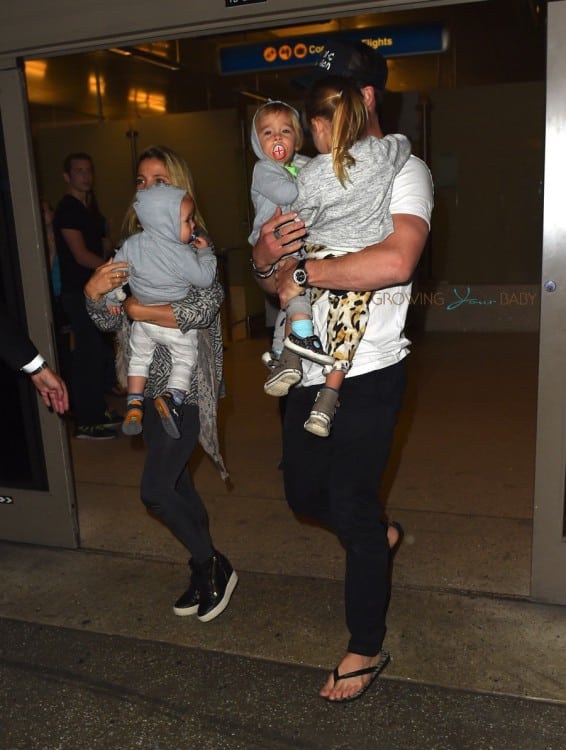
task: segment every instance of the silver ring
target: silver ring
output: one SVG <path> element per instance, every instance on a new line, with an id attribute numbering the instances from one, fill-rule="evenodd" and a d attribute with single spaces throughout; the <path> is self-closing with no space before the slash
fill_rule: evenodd
<path id="1" fill-rule="evenodd" d="M 282 236 L 280 231 L 279 227 L 276 227 L 273 232 L 274 236 L 277 240 L 280 240 Z"/>

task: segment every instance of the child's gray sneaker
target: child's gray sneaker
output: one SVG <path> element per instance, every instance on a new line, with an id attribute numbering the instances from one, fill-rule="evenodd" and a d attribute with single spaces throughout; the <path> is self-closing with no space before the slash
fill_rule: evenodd
<path id="1" fill-rule="evenodd" d="M 277 364 L 279 359 L 279 355 L 277 355 L 273 350 L 268 352 L 264 352 L 261 357 L 262 362 L 268 369 L 272 370 Z"/>
<path id="2" fill-rule="evenodd" d="M 318 393 L 309 417 L 304 425 L 305 430 L 316 436 L 323 437 L 328 437 L 330 433 L 336 409 L 339 405 L 338 398 L 339 394 L 337 390 L 327 387 L 323 387 Z"/>
<path id="3" fill-rule="evenodd" d="M 272 369 L 264 385 L 264 391 L 269 395 L 277 397 L 286 396 L 290 388 L 302 380 L 302 369 L 300 359 L 298 355 L 286 349 L 285 348 L 275 365 Z"/>
<path id="4" fill-rule="evenodd" d="M 333 365 L 335 361 L 333 357 L 325 352 L 319 337 L 315 335 L 303 338 L 298 336 L 291 332 L 285 339 L 284 344 L 286 348 L 298 354 L 304 358 L 322 365 Z"/>

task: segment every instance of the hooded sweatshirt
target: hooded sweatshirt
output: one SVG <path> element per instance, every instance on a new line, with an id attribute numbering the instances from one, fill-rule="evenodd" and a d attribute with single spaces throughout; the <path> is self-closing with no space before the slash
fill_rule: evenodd
<path id="1" fill-rule="evenodd" d="M 189 286 L 206 288 L 212 285 L 216 275 L 216 258 L 211 247 L 197 249 L 180 241 L 180 203 L 187 194 L 186 190 L 169 185 L 157 184 L 147 189 L 138 191 L 133 206 L 143 231 L 128 237 L 114 257 L 114 261 L 126 261 L 129 265 L 128 283 L 134 296 L 144 305 L 159 304 L 182 300 L 186 295 Z M 120 300 L 115 291 L 106 296 L 108 305 L 118 305 Z"/>
<path id="2" fill-rule="evenodd" d="M 254 167 L 251 188 L 251 198 L 254 206 L 255 214 L 253 228 L 248 240 L 251 245 L 255 245 L 262 225 L 273 216 L 276 208 L 280 207 L 284 213 L 288 212 L 293 201 L 297 198 L 298 192 L 295 178 L 282 163 L 274 161 L 263 152 L 256 129 L 256 122 L 262 111 L 264 105 L 256 111 L 253 119 L 251 131 L 251 142 L 253 150 L 258 159 Z M 295 153 L 292 160 L 289 164 L 300 169 L 310 161 L 309 157 Z M 299 118 L 299 114 L 294 108 L 283 102 L 277 101 L 270 101 L 265 104 L 283 104 Z"/>

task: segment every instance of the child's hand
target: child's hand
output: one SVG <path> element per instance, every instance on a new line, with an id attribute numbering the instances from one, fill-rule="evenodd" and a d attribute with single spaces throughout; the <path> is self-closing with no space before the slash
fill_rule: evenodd
<path id="1" fill-rule="evenodd" d="M 190 245 L 196 249 L 202 249 L 210 247 L 210 242 L 208 238 L 199 235 L 195 237 L 195 238 L 191 240 Z"/>
<path id="2" fill-rule="evenodd" d="M 120 305 L 107 305 L 108 309 L 111 314 L 116 316 L 120 315 L 120 314 L 122 310 L 122 306 Z"/>

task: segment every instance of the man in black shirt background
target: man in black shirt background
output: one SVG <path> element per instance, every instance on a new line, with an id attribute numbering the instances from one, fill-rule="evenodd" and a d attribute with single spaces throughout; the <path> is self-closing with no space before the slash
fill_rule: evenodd
<path id="1" fill-rule="evenodd" d="M 113 356 L 111 345 L 102 333 L 96 328 L 86 311 L 83 288 L 93 271 L 112 254 L 113 247 L 107 231 L 107 222 L 100 212 L 93 192 L 94 168 L 92 159 L 88 153 L 76 152 L 68 155 L 64 161 L 64 178 L 67 185 L 67 192 L 56 207 L 53 223 L 57 251 L 61 273 L 61 303 L 72 329 L 73 341 L 71 383 L 71 392 L 75 418 L 75 436 L 79 438 L 101 440 L 116 438 L 116 431 L 111 427 L 121 421 L 109 411 L 105 398 L 105 391 L 112 385 L 108 383 L 108 371 L 112 364 Z"/>

